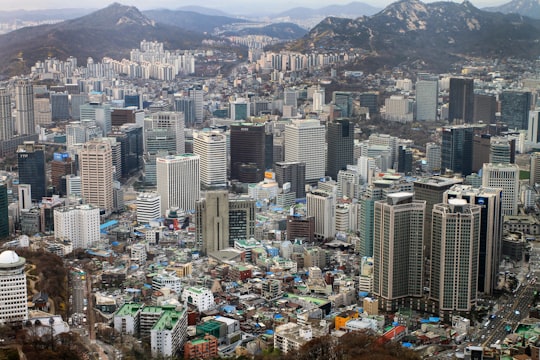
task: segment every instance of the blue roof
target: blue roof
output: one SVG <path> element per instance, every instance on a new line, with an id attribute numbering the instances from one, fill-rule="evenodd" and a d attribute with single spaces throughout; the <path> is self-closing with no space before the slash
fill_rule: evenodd
<path id="1" fill-rule="evenodd" d="M 274 333 L 274 331 L 270 329 L 268 331 L 267 329 L 265 333 L 268 335 L 273 335 Z"/>
<path id="2" fill-rule="evenodd" d="M 406 342 L 402 343 L 402 346 L 407 348 L 411 348 L 412 346 L 413 345 L 409 342 Z"/>
<path id="3" fill-rule="evenodd" d="M 280 314 L 275 314 L 274 318 L 276 319 L 280 319 L 284 317 Z"/>
<path id="4" fill-rule="evenodd" d="M 438 317 L 430 317 L 429 320 L 429 322 L 433 322 L 435 323 L 440 321 L 440 318 Z"/>
<path id="5" fill-rule="evenodd" d="M 105 223 L 100 225 L 100 230 L 103 230 L 113 226 L 119 223 L 118 222 L 117 220 L 111 220 Z"/>

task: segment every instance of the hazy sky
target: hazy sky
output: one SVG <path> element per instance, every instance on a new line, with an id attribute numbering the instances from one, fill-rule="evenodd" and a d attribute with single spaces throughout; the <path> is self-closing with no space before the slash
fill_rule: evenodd
<path id="1" fill-rule="evenodd" d="M 175 9 L 187 5 L 197 5 L 212 8 L 219 9 L 231 14 L 242 13 L 250 13 L 254 11 L 262 11 L 279 12 L 294 7 L 303 6 L 311 8 L 319 8 L 331 4 L 347 4 L 354 0 L 297 0 L 293 1 L 287 0 L 274 0 L 270 1 L 252 0 L 206 0 L 202 1 L 184 0 L 156 0 L 152 1 L 144 0 L 117 0 L 117 2 L 126 5 L 133 5 L 142 10 L 161 8 Z M 2 0 L 2 4 L 0 10 L 11 10 L 24 9 L 31 10 L 49 8 L 93 8 L 95 9 L 105 7 L 115 1 L 109 0 L 94 0 L 90 2 L 75 2 L 71 0 L 20 0 L 14 1 Z M 498 5 L 510 2 L 510 0 L 471 0 L 471 3 L 478 7 Z M 383 7 L 394 1 L 391 0 L 358 0 L 376 7 Z M 426 0 L 423 2 L 434 2 L 431 0 Z"/>

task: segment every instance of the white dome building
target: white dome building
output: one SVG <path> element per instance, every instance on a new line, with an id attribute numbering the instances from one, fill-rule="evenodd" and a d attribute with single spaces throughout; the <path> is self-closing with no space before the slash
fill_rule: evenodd
<path id="1" fill-rule="evenodd" d="M 25 258 L 18 256 L 14 251 L 8 250 L 0 253 L 0 323 L 6 323 L 21 322 L 28 319 L 27 294 L 26 275 L 24 271 L 26 262 Z"/>

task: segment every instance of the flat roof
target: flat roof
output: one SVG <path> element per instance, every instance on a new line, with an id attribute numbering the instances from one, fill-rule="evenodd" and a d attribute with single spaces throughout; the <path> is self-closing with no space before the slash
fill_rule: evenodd
<path id="1" fill-rule="evenodd" d="M 133 315 L 137 313 L 140 309 L 142 306 L 141 304 L 131 303 L 126 303 L 117 311 L 116 315 L 119 316 Z"/>

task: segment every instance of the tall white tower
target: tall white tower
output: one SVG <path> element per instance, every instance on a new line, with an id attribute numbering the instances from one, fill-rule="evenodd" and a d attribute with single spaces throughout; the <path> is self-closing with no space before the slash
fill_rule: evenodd
<path id="1" fill-rule="evenodd" d="M 7 140 L 13 137 L 14 133 L 12 116 L 11 101 L 11 95 L 9 91 L 5 88 L 0 88 L 0 140 Z"/>
<path id="2" fill-rule="evenodd" d="M 482 186 L 485 187 L 499 188 L 503 189 L 502 194 L 502 203 L 501 212 L 502 216 L 509 215 L 518 215 L 519 193 L 519 167 L 515 164 L 501 164 L 484 163 L 482 171 Z"/>
<path id="3" fill-rule="evenodd" d="M 29 80 L 25 79 L 23 80 L 18 80 L 15 85 L 16 104 L 17 114 L 16 130 L 19 135 L 30 134 L 36 134 L 34 116 L 34 105 L 33 86 Z"/>
<path id="4" fill-rule="evenodd" d="M 107 211 L 112 211 L 114 207 L 113 196 L 113 169 L 112 150 L 109 140 L 101 141 L 96 139 L 85 143 L 79 153 L 79 167 L 81 182 L 81 192 L 87 203 L 91 204 Z"/>
<path id="5" fill-rule="evenodd" d="M 207 187 L 225 187 L 227 184 L 227 149 L 226 138 L 224 134 L 213 132 L 199 132 L 194 134 L 193 141 L 193 153 L 200 156 L 200 169 L 201 183 Z"/>
<path id="6" fill-rule="evenodd" d="M 157 172 L 157 191 L 161 198 L 161 213 L 165 214 L 167 210 L 173 207 L 177 207 L 184 211 L 190 211 L 195 209 L 195 203 L 200 197 L 200 159 L 199 155 L 193 154 L 182 154 L 180 155 L 171 155 L 164 157 L 158 157 L 156 160 Z"/>
<path id="7" fill-rule="evenodd" d="M 326 164 L 325 157 L 325 126 L 320 124 L 320 120 L 293 120 L 291 124 L 285 126 L 285 162 L 306 162 L 305 170 L 306 182 L 314 184 L 321 178 L 324 177 Z"/>
<path id="8" fill-rule="evenodd" d="M 184 117 L 184 113 L 180 112 L 175 112 L 163 111 L 152 114 L 152 119 L 145 119 L 144 123 L 145 137 L 145 151 L 153 151 L 148 139 L 148 134 L 152 132 L 163 131 L 163 132 L 160 136 L 171 136 L 175 138 L 175 147 L 174 152 L 177 154 L 181 154 L 185 153 Z M 154 137 L 152 141 L 159 141 L 159 138 Z M 163 149 L 163 146 L 158 148 Z"/>
<path id="9" fill-rule="evenodd" d="M 147 223 L 151 221 L 160 217 L 161 213 L 161 198 L 159 194 L 147 192 L 143 192 L 138 194 L 137 199 L 137 221 L 140 223 Z"/>
<path id="10" fill-rule="evenodd" d="M 307 216 L 313 216 L 315 219 L 315 235 L 319 240 L 323 240 L 335 236 L 335 197 L 333 193 L 319 189 L 306 194 L 306 208 Z"/>
<path id="11" fill-rule="evenodd" d="M 80 205 L 75 207 L 56 208 L 54 211 L 54 230 L 55 238 L 62 240 L 68 240 L 72 242 L 73 249 L 81 248 L 85 249 L 90 247 L 100 239 L 100 209 L 90 205 Z"/>

